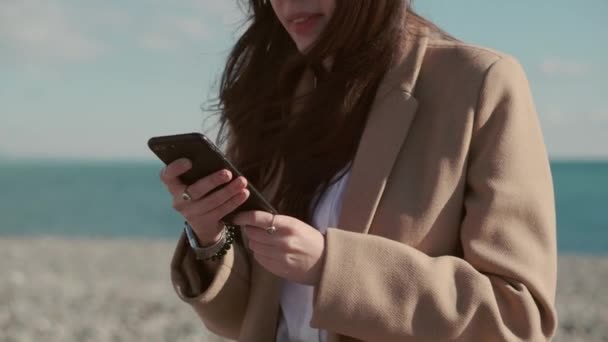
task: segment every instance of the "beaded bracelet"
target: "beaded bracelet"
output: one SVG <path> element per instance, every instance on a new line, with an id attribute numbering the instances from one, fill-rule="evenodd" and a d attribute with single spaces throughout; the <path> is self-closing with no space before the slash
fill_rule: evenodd
<path id="1" fill-rule="evenodd" d="M 184 229 L 188 241 L 195 255 L 197 260 L 208 261 L 210 260 L 215 261 L 221 259 L 227 252 L 231 248 L 231 244 L 235 241 L 236 231 L 237 226 L 224 224 L 224 229 L 219 241 L 211 246 L 205 247 L 201 247 L 199 242 L 194 233 L 192 228 L 186 220 L 184 223 L 185 227 Z"/>
<path id="2" fill-rule="evenodd" d="M 226 239 L 224 244 L 220 250 L 210 257 L 206 259 L 203 260 L 207 261 L 210 260 L 215 261 L 220 259 L 227 254 L 227 252 L 231 247 L 232 244 L 235 240 L 235 231 L 236 227 L 231 225 L 226 225 Z"/>

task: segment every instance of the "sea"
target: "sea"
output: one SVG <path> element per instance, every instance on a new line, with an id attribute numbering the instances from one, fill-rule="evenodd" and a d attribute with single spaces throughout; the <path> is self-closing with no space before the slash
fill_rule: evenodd
<path id="1" fill-rule="evenodd" d="M 181 232 L 183 220 L 171 207 L 171 198 L 158 177 L 162 164 L 154 161 L 146 162 L 120 161 L 116 162 L 94 161 L 0 160 L 0 239 L 11 237 L 45 236 L 78 238 L 145 239 L 176 239 Z M 556 197 L 558 249 L 559 254 L 579 254 L 608 255 L 608 161 L 553 161 L 551 165 Z"/>

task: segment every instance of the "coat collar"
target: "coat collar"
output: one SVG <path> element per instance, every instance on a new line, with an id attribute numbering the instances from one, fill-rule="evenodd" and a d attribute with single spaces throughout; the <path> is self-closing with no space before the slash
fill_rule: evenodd
<path id="1" fill-rule="evenodd" d="M 338 222 L 339 229 L 362 233 L 368 232 L 378 204 L 383 192 L 388 177 L 403 143 L 406 137 L 417 110 L 418 102 L 412 95 L 421 67 L 428 42 L 428 34 L 422 33 L 410 36 L 405 41 L 405 45 L 395 66 L 387 72 L 380 85 L 361 138 L 359 146 L 354 158 L 350 177 L 345 190 Z"/>

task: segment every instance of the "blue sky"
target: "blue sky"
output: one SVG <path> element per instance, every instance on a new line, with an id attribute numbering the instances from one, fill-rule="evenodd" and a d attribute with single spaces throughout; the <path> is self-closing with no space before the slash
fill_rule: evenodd
<path id="1" fill-rule="evenodd" d="M 241 15 L 234 1 L 218 0 L 133 1 L 49 0 L 1 0 L 0 5 L 0 155 L 29 158 L 92 159 L 153 159 L 145 144 L 149 136 L 205 130 L 202 123 L 206 115 L 200 108 L 214 92 L 224 59 L 234 39 Z M 608 23 L 605 19 L 608 3 L 604 0 L 569 1 L 417 0 L 414 5 L 419 11 L 462 40 L 506 52 L 518 58 L 528 73 L 550 156 L 555 159 L 608 159 L 608 86 Z"/>

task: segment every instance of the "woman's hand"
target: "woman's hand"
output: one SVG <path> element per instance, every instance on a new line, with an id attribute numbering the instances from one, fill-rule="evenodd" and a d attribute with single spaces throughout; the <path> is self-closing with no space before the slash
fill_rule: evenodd
<path id="1" fill-rule="evenodd" d="M 173 199 L 173 208 L 179 212 L 188 222 L 192 227 L 200 243 L 204 246 L 212 245 L 220 239 L 223 225 L 220 221 L 223 217 L 244 203 L 249 196 L 249 192 L 246 188 L 247 182 L 242 176 L 232 181 L 232 175 L 229 170 L 222 170 L 200 179 L 186 188 L 192 199 L 188 201 L 181 198 L 186 186 L 177 177 L 191 169 L 191 162 L 186 159 L 180 159 L 171 163 L 162 169 L 160 178 L 172 195 Z M 231 182 L 219 190 L 209 194 L 215 187 Z"/>
<path id="2" fill-rule="evenodd" d="M 262 211 L 247 211 L 234 216 L 233 223 L 244 227 L 249 241 L 249 247 L 253 252 L 255 259 L 265 268 L 272 273 L 288 280 L 302 284 L 316 286 L 319 281 L 323 265 L 323 260 L 325 248 L 324 237 L 318 230 L 303 222 L 293 217 L 279 215 L 275 216 L 274 225 L 277 231 L 271 235 L 267 233 L 265 229 L 271 226 L 273 215 Z"/>

